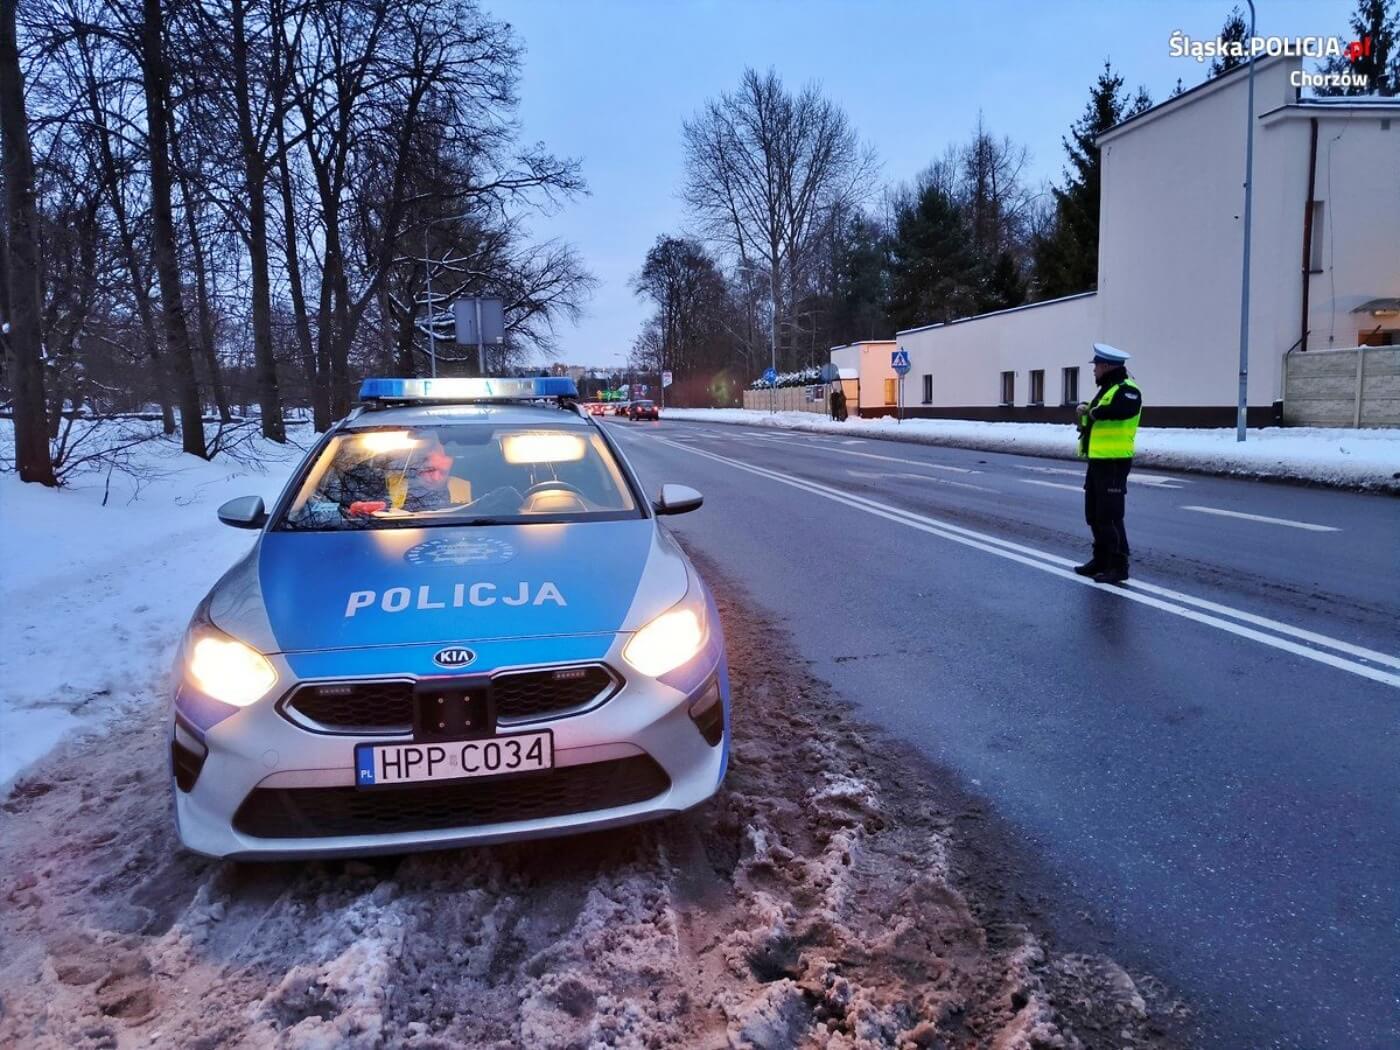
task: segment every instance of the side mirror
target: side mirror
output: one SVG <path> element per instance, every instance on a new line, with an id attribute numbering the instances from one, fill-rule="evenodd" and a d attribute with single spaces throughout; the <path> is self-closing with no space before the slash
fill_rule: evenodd
<path id="1" fill-rule="evenodd" d="M 248 529 L 260 529 L 265 525 L 268 517 L 262 498 L 257 496 L 245 496 L 229 500 L 218 508 L 217 514 L 221 522 L 232 527 Z"/>
<path id="2" fill-rule="evenodd" d="M 676 484 L 662 484 L 659 497 L 652 505 L 657 515 L 671 515 L 687 513 L 701 507 L 703 500 L 702 494 L 696 490 L 687 486 Z"/>

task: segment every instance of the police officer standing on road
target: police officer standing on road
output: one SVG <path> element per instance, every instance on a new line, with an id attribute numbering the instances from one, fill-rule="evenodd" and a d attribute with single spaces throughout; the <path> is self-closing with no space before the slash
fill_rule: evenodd
<path id="1" fill-rule="evenodd" d="M 1085 482 L 1085 517 L 1094 537 L 1092 559 L 1074 569 L 1077 574 L 1092 577 L 1096 582 L 1118 584 L 1129 579 L 1129 547 L 1124 524 L 1126 487 L 1134 453 L 1134 443 L 1142 409 L 1142 392 L 1124 367 L 1130 355 L 1106 344 L 1094 343 L 1093 367 L 1098 390 L 1091 402 L 1078 404 L 1079 456 L 1088 460 Z"/>

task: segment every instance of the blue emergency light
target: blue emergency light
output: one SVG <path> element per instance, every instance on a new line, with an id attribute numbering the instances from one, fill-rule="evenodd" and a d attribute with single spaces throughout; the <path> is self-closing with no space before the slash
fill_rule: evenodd
<path id="1" fill-rule="evenodd" d="M 578 398 L 578 392 L 574 380 L 568 377 L 450 378 L 368 378 L 363 381 L 359 397 L 362 402 L 405 401 L 428 402 L 468 402 Z"/>

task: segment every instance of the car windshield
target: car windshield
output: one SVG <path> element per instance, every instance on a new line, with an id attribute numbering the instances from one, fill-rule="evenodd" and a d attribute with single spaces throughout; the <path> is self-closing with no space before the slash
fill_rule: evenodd
<path id="1" fill-rule="evenodd" d="M 590 429 L 467 424 L 417 427 L 389 427 L 348 431 L 334 436 L 312 465 L 277 528 L 292 530 L 325 530 L 606 520 L 642 516 L 620 467 L 602 437 Z"/>
<path id="2" fill-rule="evenodd" d="M 646 408 L 652 407 L 653 402 L 649 400 L 643 400 L 632 403 L 637 407 Z"/>

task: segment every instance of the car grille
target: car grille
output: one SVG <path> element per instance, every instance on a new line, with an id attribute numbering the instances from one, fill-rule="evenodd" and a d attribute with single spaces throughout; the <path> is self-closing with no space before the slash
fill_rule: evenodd
<path id="1" fill-rule="evenodd" d="M 511 723 L 533 720 L 587 705 L 603 694 L 612 690 L 615 684 L 613 676 L 601 665 L 521 672 L 506 672 L 491 678 L 491 692 L 499 723 Z"/>
<path id="2" fill-rule="evenodd" d="M 318 725 L 345 730 L 353 729 L 401 732 L 412 728 L 414 684 L 410 681 L 382 681 L 376 682 L 311 684 L 299 687 L 287 705 Z"/>
<path id="3" fill-rule="evenodd" d="M 547 771 L 500 778 L 364 790 L 350 786 L 313 788 L 256 788 L 247 796 L 234 818 L 234 827 L 241 833 L 260 838 L 307 838 L 383 834 L 473 827 L 605 810 L 653 799 L 669 788 L 671 781 L 663 769 L 648 755 L 558 768 Z"/>
<path id="4" fill-rule="evenodd" d="M 342 683 L 312 683 L 300 686 L 286 703 L 286 707 L 301 717 L 295 721 L 335 732 L 409 732 L 413 725 L 414 682 L 404 680 Z M 578 667 L 554 668 L 503 672 L 491 677 L 491 689 L 499 724 L 514 724 L 552 717 L 590 705 L 614 691 L 618 683 L 612 673 L 601 664 Z"/>

